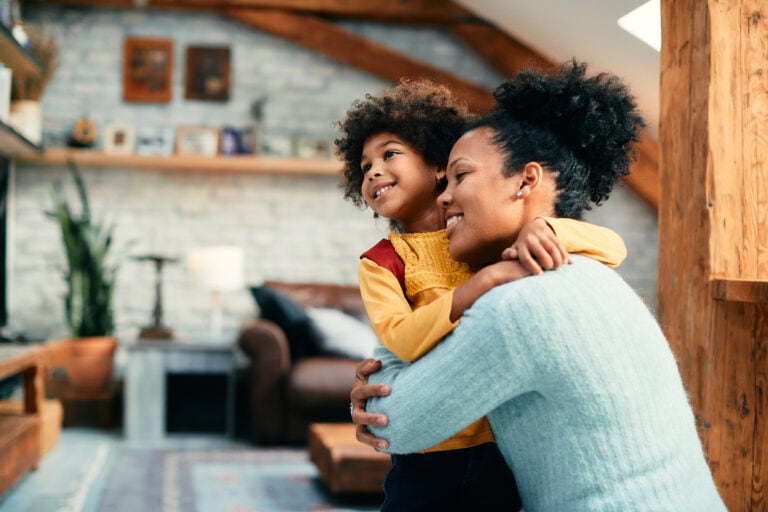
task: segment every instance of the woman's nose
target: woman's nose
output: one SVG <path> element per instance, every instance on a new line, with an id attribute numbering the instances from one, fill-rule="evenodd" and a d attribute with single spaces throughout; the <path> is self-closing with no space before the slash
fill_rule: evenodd
<path id="1" fill-rule="evenodd" d="M 452 201 L 452 197 L 450 193 L 446 190 L 441 193 L 437 198 L 438 205 L 443 208 L 447 208 L 451 203 Z"/>

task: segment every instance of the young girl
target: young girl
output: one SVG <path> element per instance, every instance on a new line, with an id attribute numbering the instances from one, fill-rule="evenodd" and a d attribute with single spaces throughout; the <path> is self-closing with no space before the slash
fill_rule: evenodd
<path id="1" fill-rule="evenodd" d="M 371 323 L 382 344 L 403 361 L 414 361 L 426 353 L 457 325 L 459 317 L 478 297 L 496 285 L 559 266 L 569 260 L 568 251 L 582 253 L 616 267 L 626 255 L 623 241 L 613 231 L 568 219 L 540 218 L 530 221 L 506 256 L 519 258 L 527 273 L 516 262 L 502 261 L 473 272 L 469 266 L 453 261 L 449 256 L 443 214 L 436 201 L 445 184 L 445 169 L 452 144 L 461 136 L 470 117 L 464 106 L 457 102 L 447 88 L 425 81 L 404 81 L 378 97 L 368 95 L 365 102 L 356 102 L 339 124 L 342 134 L 335 142 L 338 156 L 344 161 L 343 182 L 346 197 L 359 206 L 367 205 L 379 216 L 389 219 L 393 232 L 362 255 L 359 270 L 360 288 Z M 383 510 L 517 510 L 520 504 L 513 476 L 496 447 L 487 419 L 482 418 L 447 440 L 419 454 L 393 455 L 393 466 L 385 481 Z"/>

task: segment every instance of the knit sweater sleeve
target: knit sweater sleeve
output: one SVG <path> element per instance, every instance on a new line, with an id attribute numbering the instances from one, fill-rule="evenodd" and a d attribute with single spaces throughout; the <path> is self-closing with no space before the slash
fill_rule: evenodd
<path id="1" fill-rule="evenodd" d="M 413 361 L 433 348 L 459 322 L 451 322 L 449 317 L 453 296 L 452 290 L 446 290 L 427 305 L 413 309 L 406 298 L 396 277 L 388 270 L 381 267 L 371 260 L 364 258 L 360 260 L 359 273 L 359 282 L 362 296 L 371 325 L 382 344 L 403 361 Z"/>

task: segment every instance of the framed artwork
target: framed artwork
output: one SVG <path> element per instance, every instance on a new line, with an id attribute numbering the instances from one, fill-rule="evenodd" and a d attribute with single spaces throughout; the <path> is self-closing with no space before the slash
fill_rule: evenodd
<path id="1" fill-rule="evenodd" d="M 123 74 L 123 99 L 127 102 L 162 103 L 171 101 L 172 91 L 173 41 L 169 39 L 145 38 L 126 38 L 124 45 Z"/>
<path id="2" fill-rule="evenodd" d="M 111 123 L 105 127 L 103 139 L 103 149 L 105 153 L 114 154 L 130 154 L 134 152 L 135 138 L 135 133 L 133 127 L 124 123 Z"/>
<path id="3" fill-rule="evenodd" d="M 136 142 L 136 153 L 142 156 L 169 156 L 173 154 L 175 141 L 175 133 L 173 128 L 164 128 L 142 127 L 137 131 Z"/>
<path id="4" fill-rule="evenodd" d="M 186 49 L 185 99 L 215 101 L 229 101 L 230 87 L 230 48 L 226 46 L 216 47 L 191 46 Z"/>
<path id="5" fill-rule="evenodd" d="M 187 127 L 178 127 L 176 135 L 176 153 L 182 155 L 201 155 L 212 156 L 218 154 L 219 144 L 219 130 L 215 128 L 200 126 L 191 126 Z"/>

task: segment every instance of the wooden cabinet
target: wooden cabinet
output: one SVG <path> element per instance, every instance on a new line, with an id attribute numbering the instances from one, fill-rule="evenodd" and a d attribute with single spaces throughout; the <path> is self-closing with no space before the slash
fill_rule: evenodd
<path id="1" fill-rule="evenodd" d="M 44 351 L 40 346 L 8 345 L 0 345 L 0 379 L 18 374 L 22 376 L 24 396 L 24 406 L 21 414 L 0 414 L 0 478 L 0 495 L 10 488 L 26 471 L 37 468 L 41 452 L 41 414 L 44 395 L 43 386 Z"/>
<path id="2" fill-rule="evenodd" d="M 27 75 L 32 74 L 41 74 L 41 67 L 34 58 L 27 50 L 20 46 L 7 28 L 0 24 L 0 61 L 14 73 Z M 0 154 L 10 158 L 25 156 L 39 152 L 41 148 L 27 139 L 5 123 L 0 122 Z"/>

